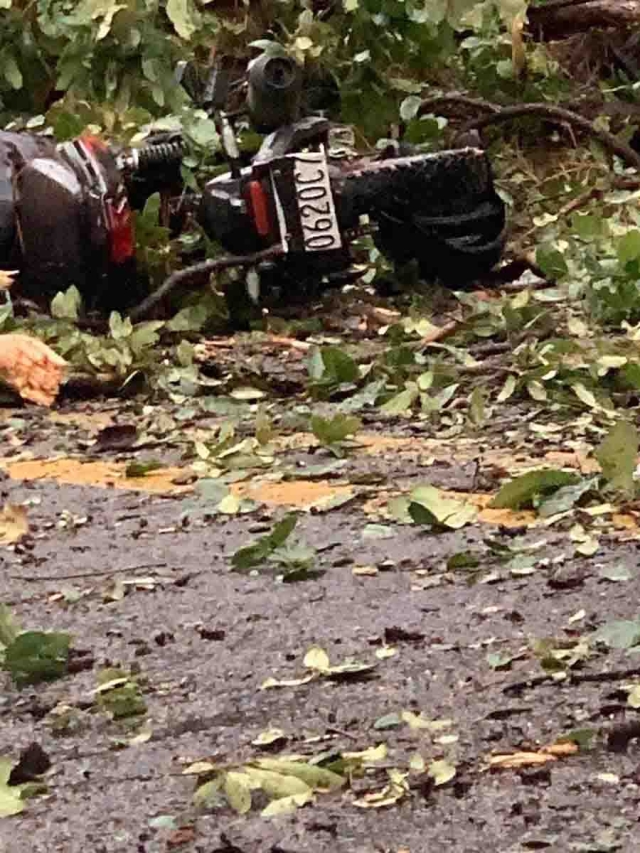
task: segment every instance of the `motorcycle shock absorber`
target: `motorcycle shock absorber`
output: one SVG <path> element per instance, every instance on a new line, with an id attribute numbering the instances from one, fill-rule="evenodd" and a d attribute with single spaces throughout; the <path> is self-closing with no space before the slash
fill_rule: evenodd
<path id="1" fill-rule="evenodd" d="M 181 161 L 185 152 L 184 142 L 178 141 L 146 145 L 140 148 L 134 148 L 121 153 L 117 159 L 118 166 L 123 171 L 139 172 L 164 166 L 178 165 Z"/>

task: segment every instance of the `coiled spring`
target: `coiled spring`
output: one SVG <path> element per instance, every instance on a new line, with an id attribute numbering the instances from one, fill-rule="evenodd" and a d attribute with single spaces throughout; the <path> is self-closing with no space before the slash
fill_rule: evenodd
<path id="1" fill-rule="evenodd" d="M 153 166 L 164 165 L 172 165 L 180 162 L 184 154 L 184 145 L 182 141 L 177 141 L 173 142 L 161 143 L 144 146 L 137 150 L 137 154 L 138 168 L 143 169 Z"/>

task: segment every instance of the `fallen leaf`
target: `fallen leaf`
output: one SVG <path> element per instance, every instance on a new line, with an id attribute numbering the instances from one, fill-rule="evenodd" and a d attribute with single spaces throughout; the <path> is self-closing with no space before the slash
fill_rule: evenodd
<path id="1" fill-rule="evenodd" d="M 634 474 L 637 462 L 639 442 L 638 430 L 632 424 L 626 421 L 620 421 L 614 425 L 595 452 L 595 456 L 601 466 L 603 475 L 611 487 L 621 491 L 631 497 L 635 490 Z"/>
<path id="2" fill-rule="evenodd" d="M 488 756 L 488 766 L 493 769 L 516 769 L 521 767 L 538 766 L 557 760 L 552 754 L 537 752 L 518 752 L 514 753 Z"/>
<path id="3" fill-rule="evenodd" d="M 398 653 L 398 649 L 394 647 L 388 646 L 384 646 L 376 650 L 375 655 L 378 659 L 382 660 L 390 658 L 394 656 Z"/>
<path id="4" fill-rule="evenodd" d="M 375 576 L 379 574 L 379 571 L 377 567 L 372 565 L 362 565 L 358 566 L 354 566 L 352 569 L 352 574 L 355 576 Z"/>
<path id="5" fill-rule="evenodd" d="M 310 682 L 317 676 L 315 672 L 301 678 L 295 679 L 290 679 L 278 680 L 272 677 L 267 678 L 261 685 L 260 689 L 263 690 L 275 688 L 295 687 L 303 685 Z"/>
<path id="6" fill-rule="evenodd" d="M 574 485 L 579 481 L 575 473 L 559 470 L 545 469 L 537 471 L 531 471 L 513 479 L 501 487 L 498 493 L 490 504 L 490 508 L 515 510 L 530 507 L 536 497 L 552 494 L 562 487 Z"/>
<path id="7" fill-rule="evenodd" d="M 5 545 L 15 543 L 28 533 L 29 528 L 27 518 L 27 511 L 25 507 L 20 505 L 5 504 L 0 513 L 0 545 Z"/>
<path id="8" fill-rule="evenodd" d="M 435 786 L 441 786 L 452 780 L 456 775 L 456 769 L 454 765 L 445 760 L 438 760 L 430 763 L 428 767 L 428 774 L 434 781 Z"/>
<path id="9" fill-rule="evenodd" d="M 320 647 L 314 646 L 309 649 L 305 655 L 303 661 L 303 665 L 308 668 L 323 673 L 330 671 L 330 661 L 326 652 Z"/>
<path id="10" fill-rule="evenodd" d="M 194 841 L 196 837 L 196 833 L 193 826 L 183 826 L 185 827 L 180 827 L 171 833 L 167 839 L 166 844 L 168 850 L 176 849 L 184 846 Z"/>
<path id="11" fill-rule="evenodd" d="M 313 790 L 308 791 L 274 799 L 261 812 L 261 817 L 275 817 L 293 812 L 304 805 L 314 800 Z"/>
<path id="12" fill-rule="evenodd" d="M 421 524 L 428 524 L 457 530 L 476 519 L 477 515 L 477 508 L 471 504 L 449 497 L 433 486 L 423 486 L 415 489 L 411 492 L 408 510 L 414 521 Z"/>
<path id="13" fill-rule="evenodd" d="M 250 742 L 255 746 L 262 748 L 268 748 L 286 742 L 288 738 L 286 734 L 282 729 L 276 728 L 271 728 L 262 732 L 254 739 Z"/>
<path id="14" fill-rule="evenodd" d="M 543 753 L 559 757 L 564 757 L 576 754 L 579 752 L 579 744 L 570 740 L 563 740 L 542 748 Z"/>
<path id="15" fill-rule="evenodd" d="M 0 757 L 0 817 L 8 817 L 16 815 L 24 810 L 25 804 L 20 795 L 20 787 L 8 786 L 8 781 L 13 767 L 13 763 L 11 759 L 6 757 Z"/>
<path id="16" fill-rule="evenodd" d="M 629 649 L 640 644 L 640 621 L 628 620 L 614 620 L 600 627 L 592 636 L 593 641 L 602 643 L 612 649 Z"/>
<path id="17" fill-rule="evenodd" d="M 125 450 L 130 448 L 136 443 L 138 435 L 138 431 L 136 426 L 132 424 L 117 424 L 105 427 L 99 431 L 96 437 L 96 442 L 93 446 L 92 450 L 96 451 L 119 450 Z M 129 474 L 126 476 L 137 476 L 134 474 Z"/>

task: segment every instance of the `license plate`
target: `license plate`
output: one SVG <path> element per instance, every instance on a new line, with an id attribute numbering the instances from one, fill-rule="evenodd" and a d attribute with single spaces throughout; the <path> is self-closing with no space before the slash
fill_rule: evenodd
<path id="1" fill-rule="evenodd" d="M 294 163 L 293 173 L 298 212 L 304 248 L 306 252 L 338 250 L 342 244 L 329 178 L 327 163 L 324 151 L 317 152 L 291 155 Z"/>

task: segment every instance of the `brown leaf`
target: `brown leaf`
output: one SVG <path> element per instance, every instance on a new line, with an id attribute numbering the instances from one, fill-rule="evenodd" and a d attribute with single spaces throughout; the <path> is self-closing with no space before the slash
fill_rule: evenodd
<path id="1" fill-rule="evenodd" d="M 5 504 L 0 513 L 0 545 L 6 545 L 14 543 L 20 540 L 23 536 L 27 534 L 29 529 L 27 518 L 27 511 L 24 506 L 9 504 Z"/>
<path id="2" fill-rule="evenodd" d="M 563 757 L 573 755 L 579 752 L 579 748 L 578 744 L 572 741 L 561 741 L 542 748 L 541 752 L 558 757 Z"/>
<path id="3" fill-rule="evenodd" d="M 195 830 L 193 826 L 188 825 L 179 828 L 173 832 L 171 834 L 167 839 L 166 844 L 167 850 L 174 850 L 185 845 L 189 844 L 195 840 L 196 836 Z"/>
<path id="4" fill-rule="evenodd" d="M 573 742 L 567 741 L 565 742 L 558 742 L 541 748 L 537 751 L 521 751 L 507 754 L 493 755 L 488 757 L 488 764 L 491 769 L 512 769 L 543 765 L 561 758 L 576 754 L 579 750 L 579 745 Z"/>
<path id="5" fill-rule="evenodd" d="M 538 752 L 522 752 L 489 756 L 488 761 L 489 767 L 493 769 L 511 769 L 525 767 L 542 765 L 557 760 L 554 755 Z"/>
<path id="6" fill-rule="evenodd" d="M 96 443 L 93 448 L 94 451 L 121 450 L 126 450 L 136 443 L 138 436 L 137 426 L 131 424 L 117 424 L 107 426 L 100 430 L 96 438 Z"/>

